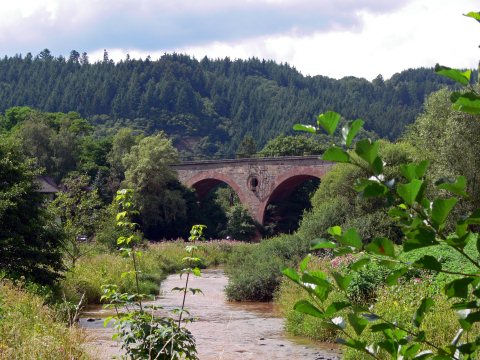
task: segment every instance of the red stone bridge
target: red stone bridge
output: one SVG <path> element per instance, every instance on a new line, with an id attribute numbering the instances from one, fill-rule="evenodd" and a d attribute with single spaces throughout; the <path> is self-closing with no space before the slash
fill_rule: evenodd
<path id="1" fill-rule="evenodd" d="M 177 171 L 179 179 L 185 186 L 194 188 L 200 201 L 214 188 L 221 183 L 226 183 L 235 191 L 241 202 L 249 211 L 251 215 L 259 224 L 263 224 L 266 209 L 269 203 L 286 198 L 302 183 L 308 179 L 317 178 L 321 179 L 327 172 L 333 164 L 319 159 L 319 155 L 309 156 L 280 157 L 264 158 L 252 158 L 221 160 L 187 161 L 171 166 Z"/>

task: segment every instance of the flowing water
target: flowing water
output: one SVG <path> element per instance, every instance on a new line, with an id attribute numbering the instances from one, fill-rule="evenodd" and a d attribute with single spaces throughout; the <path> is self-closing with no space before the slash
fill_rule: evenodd
<path id="1" fill-rule="evenodd" d="M 222 270 L 206 270 L 201 277 L 191 277 L 189 287 L 201 289 L 204 294 L 187 295 L 186 307 L 197 320 L 187 325 L 196 339 L 199 358 L 203 360 L 221 360 L 274 359 L 278 360 L 295 359 L 317 360 L 324 359 L 339 359 L 341 355 L 337 347 L 330 344 L 323 345 L 315 344 L 307 340 L 289 337 L 283 332 L 283 321 L 279 316 L 274 304 L 270 303 L 250 302 L 227 302 L 223 290 L 228 280 Z M 89 346 L 97 359 L 107 359 L 119 354 L 119 344 L 110 339 L 112 330 L 103 328 L 103 322 L 99 319 L 106 314 L 101 310 L 97 309 L 84 315 L 91 319 L 81 318 L 81 325 L 87 327 L 92 336 Z M 171 275 L 162 284 L 162 295 L 157 298 L 154 303 L 167 309 L 181 306 L 182 293 L 169 291 L 173 288 L 184 286 L 185 276 L 181 279 L 178 275 Z M 91 321 L 96 317 L 98 321 Z"/>

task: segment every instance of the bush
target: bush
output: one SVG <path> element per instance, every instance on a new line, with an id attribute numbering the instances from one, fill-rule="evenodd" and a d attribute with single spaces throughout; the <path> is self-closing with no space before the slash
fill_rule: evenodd
<path id="1" fill-rule="evenodd" d="M 228 284 L 225 290 L 228 299 L 237 301 L 246 300 L 268 301 L 273 298 L 273 294 L 280 284 L 281 278 L 281 269 L 288 265 L 296 264 L 301 258 L 307 254 L 309 247 L 309 243 L 294 235 L 282 235 L 277 237 L 264 240 L 260 244 L 248 245 L 236 247 L 227 263 L 226 272 L 229 278 Z"/>
<path id="2" fill-rule="evenodd" d="M 334 342 L 337 336 L 338 332 L 332 328 L 326 327 L 321 319 L 304 314 L 294 310 L 295 303 L 299 301 L 308 299 L 308 294 L 302 291 L 298 291 L 298 287 L 292 282 L 287 279 L 283 279 L 280 286 L 275 294 L 275 302 L 279 305 L 282 315 L 285 319 L 285 330 L 289 333 L 295 336 L 302 336 L 324 342 Z M 308 267 L 311 269 L 318 269 L 324 271 L 331 271 L 330 259 L 324 258 L 312 257 Z M 334 300 L 338 297 L 339 301 L 343 295 L 336 292 L 330 293 L 330 298 Z"/>
<path id="3" fill-rule="evenodd" d="M 377 301 L 373 306 L 373 312 L 395 321 L 398 325 L 410 330 L 415 330 L 412 321 L 412 316 L 419 307 L 421 299 L 430 293 L 432 284 L 428 281 L 421 281 L 415 280 L 399 286 L 381 289 L 378 293 Z M 458 328 L 458 321 L 455 312 L 451 311 L 452 301 L 448 301 L 445 295 L 439 293 L 433 296 L 435 303 L 435 311 L 427 312 L 422 324 L 421 330 L 425 331 L 427 339 L 438 346 L 442 344 L 450 343 Z M 382 339 L 380 333 L 374 333 L 370 331 L 363 331 L 361 339 L 369 343 Z M 356 360 L 365 355 L 347 348 L 343 358 L 345 360 Z M 477 323 L 471 331 L 472 334 L 478 334 L 479 327 Z M 390 359 L 389 355 L 380 353 L 380 359 Z"/>
<path id="4" fill-rule="evenodd" d="M 56 321 L 57 316 L 53 310 L 44 305 L 41 297 L 29 293 L 15 286 L 10 281 L 2 280 L 0 286 L 0 359 L 47 359 L 51 360 L 78 359 L 89 359 L 82 347 L 84 340 L 82 332 L 74 328 L 68 328 L 63 324 Z"/>
<path id="5" fill-rule="evenodd" d="M 72 270 L 66 273 L 65 277 L 61 282 L 59 291 L 65 293 L 67 300 L 76 303 L 85 292 L 85 302 L 90 303 L 98 303 L 102 295 L 101 286 L 107 284 L 117 284 L 120 292 L 135 292 L 133 277 L 122 277 L 122 273 L 130 270 L 129 261 L 118 254 L 95 253 L 96 247 L 89 255 L 80 259 Z M 164 277 L 168 274 L 177 272 L 185 267 L 183 262 L 185 241 L 174 241 L 155 244 L 147 244 L 139 261 L 140 273 L 140 289 L 142 293 L 156 294 Z M 203 260 L 201 267 L 216 266 L 225 262 L 235 245 L 231 242 L 212 241 L 199 245 L 199 255 Z"/>

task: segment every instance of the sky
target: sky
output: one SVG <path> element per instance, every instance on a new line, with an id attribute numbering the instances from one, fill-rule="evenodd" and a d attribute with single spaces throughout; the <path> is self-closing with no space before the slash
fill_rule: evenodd
<path id="1" fill-rule="evenodd" d="M 0 6 L 0 56 L 31 53 L 35 56 L 47 47 L 54 56 L 62 55 L 68 57 L 70 51 L 87 52 L 91 61 L 101 60 L 105 48 L 114 62 L 126 58 L 127 53 L 133 58 L 144 58 L 149 55 L 154 60 L 170 52 L 184 53 L 200 59 L 206 56 L 213 58 L 247 59 L 253 57 L 289 64 L 305 75 L 323 75 L 339 79 L 345 76 L 363 77 L 370 80 L 380 74 L 386 79 L 407 68 L 431 67 L 438 63 L 452 67 L 475 68 L 480 56 L 480 24 L 475 20 L 461 15 L 472 11 L 480 11 L 480 1 L 468 0 L 13 0 L 1 0 Z"/>

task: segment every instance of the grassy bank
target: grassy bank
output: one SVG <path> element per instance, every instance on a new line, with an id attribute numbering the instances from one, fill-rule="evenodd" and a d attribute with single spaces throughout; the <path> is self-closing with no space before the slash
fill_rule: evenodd
<path id="1" fill-rule="evenodd" d="M 117 284 L 120 292 L 135 292 L 133 276 L 121 276 L 125 272 L 131 271 L 131 263 L 116 252 L 110 253 L 104 253 L 96 251 L 92 251 L 77 262 L 76 266 L 67 273 L 64 280 L 60 283 L 59 292 L 62 297 L 64 293 L 67 300 L 76 303 L 85 292 L 85 301 L 92 304 L 99 303 L 101 295 L 101 286 L 107 284 Z M 140 276 L 140 289 L 142 293 L 153 294 L 158 293 L 161 282 L 167 275 L 181 270 L 185 266 L 182 260 L 185 256 L 185 241 L 174 241 L 146 245 L 139 260 Z M 222 241 L 212 241 L 199 244 L 199 255 L 203 260 L 201 267 L 217 266 L 225 263 L 235 244 L 234 242 Z"/>
<path id="2" fill-rule="evenodd" d="M 40 359 L 58 360 L 71 359 L 89 359 L 82 348 L 82 344 L 85 339 L 83 334 L 79 329 L 66 327 L 64 322 L 59 320 L 59 316 L 56 312 L 44 305 L 44 299 L 28 292 L 6 280 L 1 280 L 0 285 L 0 360 L 21 359 L 27 360 Z"/>

